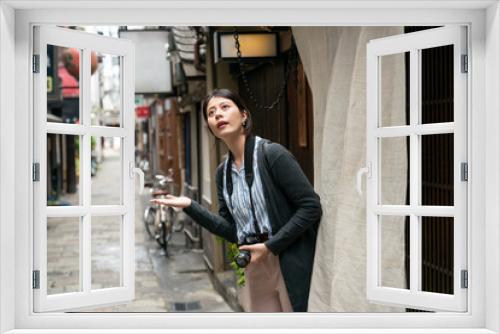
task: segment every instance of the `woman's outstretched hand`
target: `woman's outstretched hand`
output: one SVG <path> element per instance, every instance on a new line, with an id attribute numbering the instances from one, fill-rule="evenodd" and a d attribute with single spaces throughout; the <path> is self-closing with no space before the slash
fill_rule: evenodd
<path id="1" fill-rule="evenodd" d="M 171 195 L 166 195 L 166 198 L 156 199 L 154 199 L 150 200 L 150 202 L 163 205 L 179 208 L 185 208 L 191 205 L 192 200 L 190 198 L 183 196 L 179 196 L 179 197 Z"/>

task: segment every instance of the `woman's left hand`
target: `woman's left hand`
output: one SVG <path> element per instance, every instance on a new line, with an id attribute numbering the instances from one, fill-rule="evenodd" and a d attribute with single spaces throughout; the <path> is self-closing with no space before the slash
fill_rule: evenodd
<path id="1" fill-rule="evenodd" d="M 251 259 L 250 263 L 258 263 L 262 261 L 269 255 L 270 251 L 264 243 L 256 243 L 258 244 L 248 245 L 243 245 L 239 247 L 239 250 L 246 250 L 250 251 L 251 255 Z"/>

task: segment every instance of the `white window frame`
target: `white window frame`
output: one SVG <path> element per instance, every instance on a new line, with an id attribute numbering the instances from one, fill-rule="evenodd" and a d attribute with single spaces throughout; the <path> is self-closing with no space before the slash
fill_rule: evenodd
<path id="1" fill-rule="evenodd" d="M 188 0 L 181 2 L 130 1 L 117 3 L 113 1 L 75 1 L 71 3 L 54 1 L 21 1 L 12 0 L 0 2 L 0 128 L 2 136 L 0 142 L 0 184 L 0 239 L 0 333 L 63 333 L 114 333 L 126 328 L 128 333 L 144 333 L 146 324 L 153 328 L 171 328 L 161 331 L 167 333 L 182 332 L 173 328 L 190 328 L 190 333 L 230 333 L 237 332 L 258 333 L 264 327 L 267 333 L 353 333 L 355 328 L 360 333 L 500 333 L 500 294 L 499 279 L 500 231 L 497 223 L 500 219 L 500 179 L 498 175 L 500 168 L 500 136 L 499 132 L 500 118 L 497 112 L 500 108 L 500 10 L 497 1 L 436 1 L 429 2 L 411 1 L 331 1 L 287 2 L 292 8 L 284 9 L 281 1 L 252 2 L 248 1 L 226 2 L 221 1 L 203 2 Z M 35 24 L 181 25 L 311 25 L 388 26 L 450 24 L 469 24 L 471 29 L 471 83 L 468 128 L 471 138 L 468 143 L 470 170 L 468 221 L 474 227 L 468 242 L 468 256 L 471 260 L 468 306 L 468 313 L 404 314 L 275 314 L 271 315 L 241 314 L 33 314 L 30 283 L 32 235 L 31 228 L 33 201 L 25 196 L 32 193 L 30 174 L 32 152 L 29 144 L 32 139 L 30 53 L 31 26 Z M 15 138 L 15 149 L 10 138 Z M 15 70 L 11 67 L 15 58 Z M 73 8 L 63 10 L 62 6 Z"/>
<path id="2" fill-rule="evenodd" d="M 461 270 L 467 270 L 467 182 L 461 179 L 461 163 L 467 163 L 467 134 L 466 130 L 467 102 L 467 82 L 468 72 L 462 73 L 462 56 L 467 54 L 467 26 L 446 26 L 417 32 L 382 38 L 370 41 L 367 46 L 367 162 L 371 169 L 366 185 L 367 211 L 367 297 L 369 301 L 418 309 L 442 311 L 453 311 L 464 312 L 467 308 L 467 289 L 461 287 Z M 421 50 L 453 44 L 453 62 L 454 116 L 453 122 L 422 124 L 421 65 Z M 444 294 L 422 291 L 422 272 L 421 245 L 422 231 L 421 218 L 427 216 L 453 217 L 454 244 L 453 254 L 453 294 Z M 454 138 L 453 172 L 454 206 L 425 206 L 421 204 L 421 136 L 433 134 L 452 134 Z M 409 241 L 410 255 L 410 286 L 406 289 L 385 286 L 381 285 L 382 264 L 381 259 L 381 218 L 391 216 L 410 217 Z M 383 56 L 395 55 L 404 56 L 405 52 L 409 53 L 409 87 L 410 114 L 409 125 L 389 126 L 381 126 L 381 60 Z M 380 143 L 382 138 L 408 138 L 410 143 L 409 176 L 410 197 L 408 205 L 396 205 L 396 203 L 381 203 L 381 160 Z M 396 220 L 401 224 L 404 220 Z"/>
<path id="3" fill-rule="evenodd" d="M 34 31 L 34 54 L 39 55 L 39 73 L 33 74 L 34 110 L 34 162 L 39 164 L 39 181 L 34 183 L 34 244 L 33 269 L 39 271 L 39 288 L 34 290 L 34 312 L 75 310 L 96 305 L 102 306 L 133 301 L 135 286 L 135 229 L 134 220 L 135 188 L 133 183 L 134 171 L 134 67 L 134 50 L 132 42 L 128 40 L 107 37 L 63 28 L 48 26 L 35 26 Z M 45 70 L 47 66 L 47 44 L 80 49 L 80 124 L 72 124 L 47 122 L 47 95 L 46 90 L 47 74 Z M 47 294 L 47 221 L 53 217 L 71 217 L 79 219 L 79 292 Z M 81 164 L 79 193 L 80 204 L 70 206 L 47 206 L 47 134 L 63 134 L 80 136 L 80 160 Z M 90 66 L 91 52 L 98 52 L 120 57 L 120 127 L 91 126 L 90 107 Z M 101 289 L 92 289 L 91 249 L 92 245 L 92 217 L 114 216 L 119 218 L 120 263 L 120 280 L 118 286 Z M 93 205 L 91 201 L 91 136 L 102 137 L 120 138 L 120 149 L 121 169 L 120 202 L 113 205 Z"/>

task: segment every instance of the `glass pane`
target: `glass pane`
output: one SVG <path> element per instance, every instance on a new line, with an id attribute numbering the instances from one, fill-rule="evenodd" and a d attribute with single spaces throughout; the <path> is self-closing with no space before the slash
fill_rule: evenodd
<path id="1" fill-rule="evenodd" d="M 80 95 L 79 82 L 81 50 L 74 48 L 69 48 L 51 45 L 47 45 L 47 118 L 47 122 L 54 122 L 76 124 L 80 122 Z"/>
<path id="2" fill-rule="evenodd" d="M 409 81 L 409 72 L 406 65 L 409 61 L 409 52 L 395 54 L 380 57 L 380 62 L 379 99 L 380 103 L 379 124 L 380 127 L 397 126 L 409 125 L 409 117 L 407 114 L 407 105 L 406 90 L 406 86 Z"/>
<path id="3" fill-rule="evenodd" d="M 422 81 L 421 94 L 421 124 L 447 122 L 453 122 L 454 98 L 454 74 L 453 69 L 454 65 L 453 48 L 452 44 L 447 46 L 443 46 L 421 50 L 421 77 Z"/>
<path id="4" fill-rule="evenodd" d="M 92 216 L 91 221 L 91 248 L 92 282 L 92 289 L 108 288 L 121 286 L 122 259 L 121 238 L 122 216 L 106 216 L 102 217 L 98 216 Z"/>
<path id="5" fill-rule="evenodd" d="M 73 135 L 51 134 L 47 134 L 47 206 L 81 205 L 80 182 L 80 165 L 79 152 L 80 136 Z"/>
<path id="6" fill-rule="evenodd" d="M 409 288 L 409 238 L 408 241 L 406 233 L 409 233 L 409 216 L 379 216 L 380 248 L 380 286 L 407 289 Z"/>
<path id="7" fill-rule="evenodd" d="M 91 201 L 92 205 L 117 205 L 122 204 L 122 200 L 121 196 L 122 190 L 122 139 L 118 137 L 97 137 L 91 136 L 91 173 L 92 177 L 91 186 L 91 192 L 92 196 Z"/>
<path id="8" fill-rule="evenodd" d="M 453 258 L 454 240 L 453 236 L 454 232 L 454 219 L 451 217 L 421 217 L 422 225 L 422 289 L 423 291 L 447 294 L 453 294 L 453 271 L 454 263 Z"/>
<path id="9" fill-rule="evenodd" d="M 404 205 L 408 204 L 410 186 L 409 179 L 408 165 L 409 149 L 409 137 L 391 137 L 389 138 L 379 138 L 380 151 L 379 158 L 379 204 L 390 205 Z"/>
<path id="10" fill-rule="evenodd" d="M 80 291 L 79 274 L 79 234 L 80 218 L 76 217 L 67 217 L 63 218 L 47 218 L 47 294 L 54 294 Z"/>
<path id="11" fill-rule="evenodd" d="M 454 206 L 454 155 L 453 134 L 439 134 L 437 135 L 426 135 L 421 137 L 422 171 L 422 205 L 447 206 Z"/>
<path id="12" fill-rule="evenodd" d="M 121 61 L 120 56 L 101 53 L 91 52 L 91 82 L 90 86 L 91 92 L 91 125 L 119 127 L 121 126 Z"/>

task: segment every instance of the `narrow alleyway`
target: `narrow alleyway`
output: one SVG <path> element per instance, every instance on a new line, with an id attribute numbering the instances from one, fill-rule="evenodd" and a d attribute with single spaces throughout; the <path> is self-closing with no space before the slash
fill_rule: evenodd
<path id="1" fill-rule="evenodd" d="M 231 308 L 213 288 L 200 250 L 186 249 L 183 231 L 175 232 L 169 244 L 169 257 L 165 257 L 161 249 L 154 240 L 150 240 L 143 226 L 143 212 L 150 199 L 149 187 L 140 196 L 138 192 L 138 182 L 136 182 L 135 225 L 135 253 L 136 257 L 135 298 L 131 303 L 88 309 L 82 311 L 104 312 L 234 312 Z M 48 275 L 49 293 L 77 291 L 78 287 L 78 221 L 65 218 L 51 218 L 48 222 Z M 119 282 L 119 231 L 116 217 L 99 217 L 98 224 L 93 224 L 92 241 L 92 288 L 117 286 L 113 282 Z M 107 148 L 104 153 L 104 160 L 99 166 L 96 176 L 92 178 L 93 198 L 113 198 L 116 191 L 115 183 L 121 160 L 116 152 Z M 66 197 L 62 200 L 71 202 L 73 199 Z"/>

